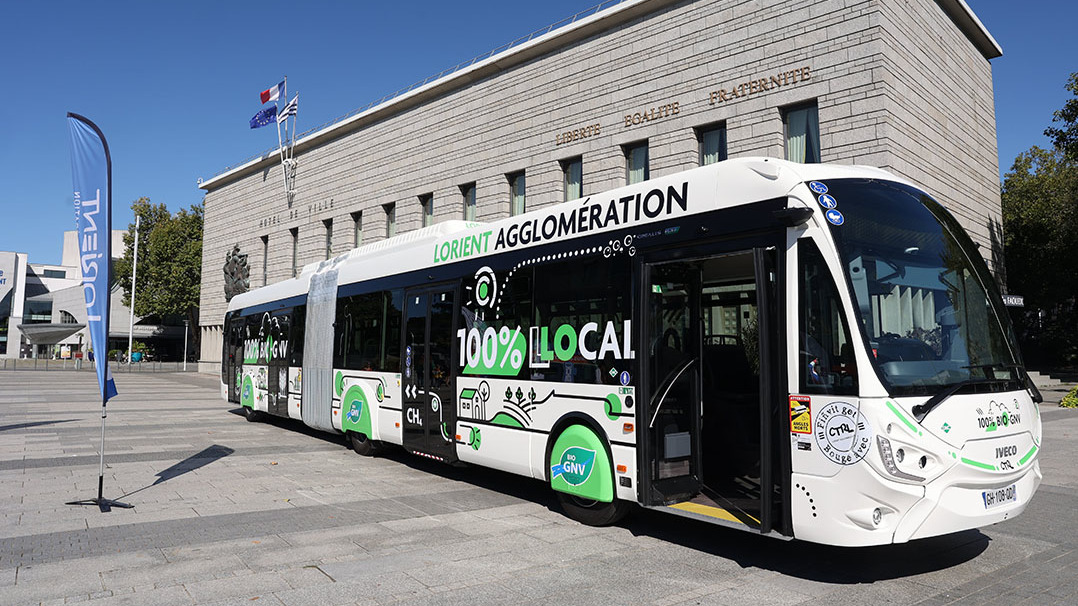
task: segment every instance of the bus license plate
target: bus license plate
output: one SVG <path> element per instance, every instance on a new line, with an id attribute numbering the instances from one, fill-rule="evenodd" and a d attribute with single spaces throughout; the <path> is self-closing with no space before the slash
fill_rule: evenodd
<path id="1" fill-rule="evenodd" d="M 986 491 L 981 492 L 984 503 L 986 509 L 991 509 L 1009 503 L 1017 502 L 1017 493 L 1015 484 L 1004 488 Z"/>

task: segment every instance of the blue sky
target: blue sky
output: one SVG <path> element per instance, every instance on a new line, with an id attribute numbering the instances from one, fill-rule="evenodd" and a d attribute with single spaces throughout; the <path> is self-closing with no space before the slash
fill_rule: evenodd
<path id="1" fill-rule="evenodd" d="M 202 200 L 196 182 L 277 145 L 273 127 L 251 130 L 246 122 L 261 107 L 257 94 L 288 75 L 291 92 L 300 92 L 300 132 L 335 119 L 382 96 L 590 7 L 598 0 L 411 2 L 357 2 L 291 1 L 228 2 L 195 0 L 186 2 L 21 2 L 5 4 L 0 40 L 6 58 L 3 70 L 5 124 L 0 130 L 0 170 L 6 183 L 0 191 L 0 250 L 28 252 L 33 263 L 59 263 L 63 231 L 73 228 L 66 112 L 80 113 L 96 122 L 108 137 L 113 159 L 114 228 L 125 228 L 132 219 L 129 203 L 143 195 L 176 211 Z M 1034 145 L 1047 145 L 1042 132 L 1069 95 L 1063 87 L 1070 72 L 1078 70 L 1078 39 L 1071 30 L 1078 17 L 1076 4 L 1064 1 L 1015 3 L 1002 0 L 966 0 L 1004 49 L 1004 56 L 993 61 L 1001 170 L 1007 171 L 1016 155 Z"/>

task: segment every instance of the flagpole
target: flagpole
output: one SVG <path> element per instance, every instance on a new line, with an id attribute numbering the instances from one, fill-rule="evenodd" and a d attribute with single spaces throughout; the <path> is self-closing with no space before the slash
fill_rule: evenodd
<path id="1" fill-rule="evenodd" d="M 290 102 L 287 90 L 287 76 L 285 76 L 283 82 L 284 107 L 285 111 L 284 120 L 278 120 L 279 153 L 281 161 L 286 199 L 289 208 L 293 205 L 294 197 L 294 192 L 292 188 L 294 181 L 294 167 L 293 154 L 295 127 L 295 121 L 293 116 L 293 121 L 291 135 L 289 134 L 288 111 Z"/>

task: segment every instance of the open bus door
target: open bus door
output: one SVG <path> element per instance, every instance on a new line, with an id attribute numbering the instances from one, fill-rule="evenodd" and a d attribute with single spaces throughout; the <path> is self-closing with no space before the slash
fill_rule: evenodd
<path id="1" fill-rule="evenodd" d="M 239 403 L 243 355 L 243 349 L 245 321 L 239 315 L 239 310 L 226 313 L 224 328 L 222 336 L 223 346 L 223 365 L 222 380 L 226 387 L 229 402 Z"/>
<path id="2" fill-rule="evenodd" d="M 657 253 L 642 258 L 641 342 L 650 349 L 643 366 L 642 398 L 641 491 L 643 505 L 722 524 L 740 526 L 767 533 L 785 527 L 780 496 L 785 443 L 774 438 L 781 421 L 776 404 L 781 375 L 776 345 L 781 324 L 778 312 L 779 284 L 777 246 L 737 249 L 713 247 Z"/>

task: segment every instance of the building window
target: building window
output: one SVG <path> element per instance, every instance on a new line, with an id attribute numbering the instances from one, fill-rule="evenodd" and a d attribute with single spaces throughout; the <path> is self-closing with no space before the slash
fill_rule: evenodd
<path id="1" fill-rule="evenodd" d="M 477 221 L 476 202 L 476 183 L 470 183 L 461 186 L 461 190 L 463 198 L 464 210 L 464 221 Z"/>
<path id="2" fill-rule="evenodd" d="M 43 272 L 43 278 L 66 278 L 66 270 L 45 269 Z"/>
<path id="3" fill-rule="evenodd" d="M 332 226 L 333 222 L 332 218 L 322 220 L 325 228 L 325 258 L 328 259 L 332 257 Z"/>
<path id="4" fill-rule="evenodd" d="M 386 237 L 391 238 L 395 236 L 397 229 L 395 215 L 395 204 L 393 203 L 383 205 L 386 219 Z"/>
<path id="5" fill-rule="evenodd" d="M 783 112 L 786 148 L 786 160 L 802 163 L 819 163 L 821 158 L 819 124 L 817 103 L 813 102 L 788 108 Z"/>
<path id="6" fill-rule="evenodd" d="M 522 214 L 526 211 L 526 202 L 525 171 L 506 175 L 510 186 L 510 215 L 514 216 Z"/>
<path id="7" fill-rule="evenodd" d="M 563 173 L 564 201 L 576 200 L 583 197 L 582 190 L 582 157 L 576 157 L 561 161 L 561 166 Z"/>
<path id="8" fill-rule="evenodd" d="M 421 204 L 422 222 L 422 227 L 427 227 L 433 225 L 434 222 L 433 217 L 433 193 L 419 196 L 420 206 Z"/>
<path id="9" fill-rule="evenodd" d="M 646 140 L 645 141 L 634 143 L 624 146 L 624 151 L 626 159 L 626 182 L 630 185 L 650 179 L 649 168 L 649 159 L 648 144 Z"/>
<path id="10" fill-rule="evenodd" d="M 291 267 L 291 273 L 292 277 L 297 277 L 298 245 L 298 227 L 289 229 L 292 242 Z"/>
<path id="11" fill-rule="evenodd" d="M 24 304 L 23 322 L 27 324 L 46 323 L 51 323 L 52 319 L 52 310 L 53 302 L 50 300 L 43 300 L 33 301 L 27 300 Z"/>
<path id="12" fill-rule="evenodd" d="M 351 213 L 351 218 L 353 222 L 353 248 L 359 248 L 362 244 L 363 235 L 362 230 L 362 211 L 359 211 Z"/>
<path id="13" fill-rule="evenodd" d="M 697 129 L 697 136 L 699 143 L 699 164 L 702 166 L 726 160 L 727 158 L 727 144 L 726 127 L 725 123 L 719 123 Z"/>
<path id="14" fill-rule="evenodd" d="M 267 286 L 268 266 L 268 235 L 261 236 L 262 248 L 262 286 Z"/>

